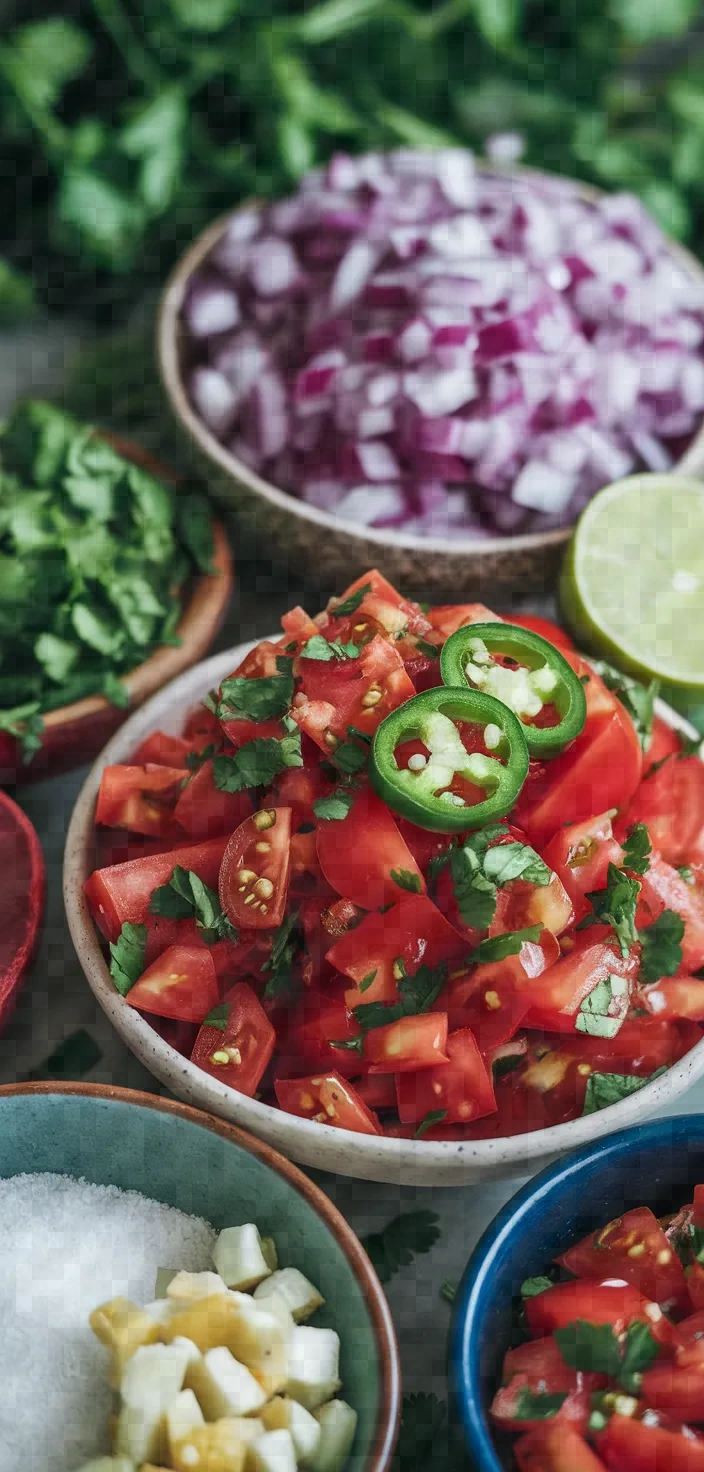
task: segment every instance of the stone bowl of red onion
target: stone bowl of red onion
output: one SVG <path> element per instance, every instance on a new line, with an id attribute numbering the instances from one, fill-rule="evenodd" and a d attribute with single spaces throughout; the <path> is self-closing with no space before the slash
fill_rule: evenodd
<path id="1" fill-rule="evenodd" d="M 239 518 L 254 551 L 332 587 L 373 565 L 406 588 L 455 599 L 487 588 L 524 591 L 550 582 L 578 513 L 600 487 L 639 469 L 704 471 L 704 269 L 683 247 L 669 241 L 633 195 L 605 195 L 569 180 L 516 168 L 479 165 L 465 149 L 340 156 L 302 181 L 295 196 L 274 203 L 246 205 L 205 229 L 180 261 L 164 291 L 158 325 L 158 356 L 168 401 L 203 478 Z"/>

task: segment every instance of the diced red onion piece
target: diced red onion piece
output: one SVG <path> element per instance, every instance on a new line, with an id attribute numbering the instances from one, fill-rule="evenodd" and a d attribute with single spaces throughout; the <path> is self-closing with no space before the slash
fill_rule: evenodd
<path id="1" fill-rule="evenodd" d="M 403 392 L 415 404 L 422 414 L 428 417 L 451 415 L 474 398 L 477 392 L 476 379 L 471 366 L 467 364 L 449 372 L 439 372 L 430 367 L 405 374 L 403 380 Z"/>
<path id="2" fill-rule="evenodd" d="M 231 386 L 225 377 L 215 369 L 205 366 L 201 366 L 194 369 L 190 379 L 190 395 L 197 412 L 211 431 L 218 437 L 222 437 L 232 425 L 238 406 L 238 401 Z"/>
<path id="3" fill-rule="evenodd" d="M 337 506 L 337 513 L 342 519 L 369 526 L 398 517 L 403 517 L 405 509 L 405 499 L 402 492 L 398 486 L 371 486 L 364 484 L 347 491 Z"/>
<path id="4" fill-rule="evenodd" d="M 526 145 L 524 136 L 517 132 L 508 131 L 496 133 L 488 137 L 485 142 L 485 152 L 490 161 L 499 165 L 508 166 L 518 162 L 524 154 Z"/>
<path id="5" fill-rule="evenodd" d="M 413 318 L 406 325 L 400 335 L 397 343 L 399 354 L 405 362 L 416 362 L 427 356 L 433 338 L 433 334 L 429 325 L 423 318 Z"/>
<path id="6" fill-rule="evenodd" d="M 250 256 L 249 273 L 253 288 L 260 295 L 266 297 L 280 295 L 290 290 L 299 275 L 299 266 L 294 250 L 287 241 L 273 236 L 268 236 L 259 240 Z"/>
<path id="7" fill-rule="evenodd" d="M 385 441 L 366 440 L 348 448 L 349 472 L 351 477 L 357 475 L 372 483 L 396 480 L 400 476 L 400 468 L 395 456 Z"/>
<path id="8" fill-rule="evenodd" d="M 548 463 L 535 460 L 529 462 L 523 467 L 515 481 L 512 490 L 512 498 L 517 505 L 551 514 L 560 514 L 568 505 L 574 492 L 576 483 L 574 476 Z"/>
<path id="9" fill-rule="evenodd" d="M 367 239 L 360 237 L 351 245 L 340 263 L 333 281 L 330 293 L 330 309 L 333 314 L 337 314 L 347 309 L 361 294 L 372 276 L 380 256 L 380 247 Z"/>
<path id="10" fill-rule="evenodd" d="M 357 420 L 357 433 L 360 439 L 369 439 L 384 436 L 392 433 L 394 429 L 394 413 L 390 408 L 370 408 L 361 410 Z"/>
<path id="11" fill-rule="evenodd" d="M 653 436 L 643 431 L 632 431 L 631 436 L 631 442 L 639 458 L 651 472 L 664 472 L 669 471 L 672 465 L 672 457 L 664 445 Z"/>
<path id="12" fill-rule="evenodd" d="M 227 332 L 236 327 L 240 320 L 240 309 L 237 295 L 233 289 L 215 281 L 208 282 L 204 280 L 195 283 L 190 293 L 184 309 L 185 322 L 191 335 L 197 340 L 204 339 Z"/>

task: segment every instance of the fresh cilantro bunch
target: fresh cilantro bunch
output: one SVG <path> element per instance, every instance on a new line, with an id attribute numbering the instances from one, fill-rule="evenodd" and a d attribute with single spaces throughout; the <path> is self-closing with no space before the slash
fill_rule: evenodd
<path id="1" fill-rule="evenodd" d="M 456 0 L 266 0 L 154 0 L 147 6 L 132 0 L 97 0 L 67 9 L 55 0 L 36 0 L 30 12 L 11 0 L 0 40 L 0 123 L 5 155 L 0 188 L 0 317 L 9 320 L 34 308 L 33 279 L 50 304 L 102 311 L 132 304 L 138 286 L 159 281 L 184 245 L 213 217 L 248 197 L 277 195 L 334 151 L 481 143 L 494 132 L 518 132 L 526 142 L 526 162 L 613 189 L 634 190 L 674 235 L 697 238 L 704 199 L 704 114 L 701 107 L 702 51 L 680 44 L 700 10 L 696 0 L 603 0 L 557 9 L 551 0 L 468 3 Z M 661 64 L 639 69 L 640 54 Z"/>
<path id="2" fill-rule="evenodd" d="M 0 727 L 21 739 L 28 760 L 41 742 L 41 713 L 98 692 L 120 706 L 128 700 L 119 676 L 142 663 L 155 648 L 177 641 L 175 630 L 181 614 L 180 591 L 194 572 L 209 570 L 212 554 L 212 524 L 205 501 L 187 491 L 174 491 L 120 455 L 106 440 L 56 407 L 38 400 L 19 404 L 0 431 Z"/>

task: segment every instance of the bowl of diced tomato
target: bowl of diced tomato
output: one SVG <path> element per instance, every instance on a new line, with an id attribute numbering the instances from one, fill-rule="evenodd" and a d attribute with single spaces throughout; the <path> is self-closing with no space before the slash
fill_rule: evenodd
<path id="1" fill-rule="evenodd" d="M 559 627 L 533 618 L 502 620 L 481 604 L 420 607 L 371 570 L 313 618 L 299 607 L 284 615 L 282 633 L 213 657 L 170 685 L 130 719 L 105 748 L 79 796 L 66 842 L 65 899 L 74 942 L 91 987 L 121 1035 L 152 1072 L 179 1096 L 246 1127 L 301 1162 L 369 1179 L 448 1185 L 529 1166 L 649 1113 L 704 1071 L 704 819 L 704 769 L 685 724 L 648 690 L 610 668 L 587 664 Z"/>
<path id="2" fill-rule="evenodd" d="M 473 1463 L 484 1472 L 700 1472 L 704 1467 L 704 1116 L 681 1115 L 630 1128 L 568 1156 L 530 1182 L 492 1222 L 471 1257 L 456 1296 L 450 1346 L 451 1378 Z"/>

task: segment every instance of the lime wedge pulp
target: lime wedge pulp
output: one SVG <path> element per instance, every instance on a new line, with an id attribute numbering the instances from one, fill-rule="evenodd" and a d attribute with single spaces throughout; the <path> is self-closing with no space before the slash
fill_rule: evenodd
<path id="1" fill-rule="evenodd" d="M 642 474 L 615 483 L 600 491 L 581 514 L 561 574 L 560 597 L 563 613 L 579 642 L 641 676 L 654 677 L 694 697 L 704 693 L 704 483 L 675 474 Z"/>

